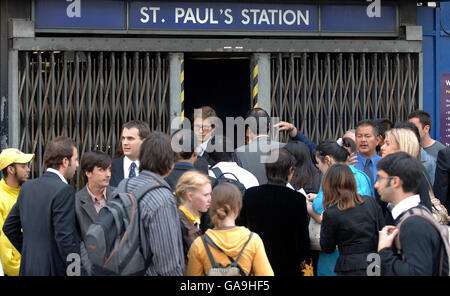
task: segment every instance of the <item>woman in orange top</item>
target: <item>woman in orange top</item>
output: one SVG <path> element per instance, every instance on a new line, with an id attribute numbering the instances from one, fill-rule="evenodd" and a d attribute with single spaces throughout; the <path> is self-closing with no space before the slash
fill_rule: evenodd
<path id="1" fill-rule="evenodd" d="M 212 197 L 211 206 L 209 212 L 215 228 L 207 230 L 205 234 L 210 238 L 215 245 L 221 249 L 220 251 L 208 244 L 209 249 L 215 261 L 223 266 L 226 266 L 231 263 L 228 256 L 235 260 L 243 248 L 245 248 L 238 262 L 238 266 L 245 275 L 266 276 L 273 276 L 274 274 L 266 254 L 263 242 L 258 234 L 254 233 L 249 241 L 251 231 L 245 227 L 236 226 L 235 221 L 239 214 L 242 207 L 242 197 L 240 192 L 235 185 L 227 183 L 217 185 L 212 192 Z M 191 276 L 198 276 L 207 275 L 212 266 L 201 237 L 199 237 L 192 244 L 188 254 L 188 262 L 186 275 Z"/>

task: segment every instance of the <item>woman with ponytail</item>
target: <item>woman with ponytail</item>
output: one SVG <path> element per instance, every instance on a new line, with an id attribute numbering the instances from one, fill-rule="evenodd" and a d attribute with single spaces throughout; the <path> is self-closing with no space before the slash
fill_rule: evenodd
<path id="1" fill-rule="evenodd" d="M 317 166 L 324 175 L 333 164 L 347 164 L 350 155 L 349 152 L 352 140 L 347 138 L 342 138 L 342 146 L 335 141 L 329 140 L 321 142 L 316 148 L 315 153 L 317 164 Z M 338 250 L 330 254 L 320 251 L 317 270 L 317 276 L 335 276 L 336 274 L 334 270 L 339 254 Z M 309 204 L 307 206 L 308 213 L 312 219 L 316 220 L 320 224 L 322 220 L 322 214 L 324 211 L 323 198 L 322 184 L 317 195 L 309 194 L 308 197 Z M 352 165 L 348 165 L 352 172 L 356 180 L 357 186 L 357 192 L 361 195 L 368 195 L 372 196 L 373 189 L 368 176 L 364 173 L 358 170 Z"/>
<path id="2" fill-rule="evenodd" d="M 212 198 L 209 213 L 212 221 L 214 225 L 214 229 L 208 229 L 205 234 L 220 250 L 208 244 L 208 247 L 215 262 L 219 263 L 223 266 L 227 266 L 231 262 L 229 258 L 236 260 L 239 254 L 243 251 L 238 261 L 238 266 L 244 275 L 267 276 L 273 276 L 274 274 L 267 257 L 263 243 L 259 235 L 255 233 L 251 234 L 250 230 L 245 227 L 240 226 L 236 226 L 235 221 L 239 214 L 242 207 L 242 197 L 240 191 L 235 185 L 228 183 L 223 183 L 216 186 L 212 192 Z M 207 275 L 212 266 L 211 262 L 208 256 L 203 240 L 200 236 L 192 244 L 188 254 L 188 262 L 186 275 L 191 276 L 200 276 Z"/>

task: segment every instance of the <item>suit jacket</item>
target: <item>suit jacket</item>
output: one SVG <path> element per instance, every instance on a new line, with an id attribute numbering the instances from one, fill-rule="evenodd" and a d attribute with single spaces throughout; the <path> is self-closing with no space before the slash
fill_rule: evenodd
<path id="1" fill-rule="evenodd" d="M 76 199 L 75 208 L 78 225 L 80 229 L 81 239 L 85 242 L 85 237 L 87 230 L 94 220 L 97 214 L 93 201 L 87 190 L 86 186 L 76 193 L 75 197 Z M 107 200 L 109 200 L 112 195 L 113 190 L 116 188 L 109 186 L 106 188 L 106 192 Z"/>
<path id="2" fill-rule="evenodd" d="M 449 199 L 450 192 L 449 188 L 450 180 L 450 147 L 446 148 L 442 149 L 438 152 L 437 163 L 436 161 L 435 179 L 433 187 L 434 194 L 447 209 L 450 212 L 450 197 Z"/>
<path id="3" fill-rule="evenodd" d="M 407 261 L 402 260 L 395 247 L 395 243 L 390 247 L 384 248 L 378 252 L 381 259 L 381 275 L 396 276 L 437 276 L 439 272 L 440 258 L 440 254 L 442 245 L 442 241 L 440 235 L 433 225 L 421 217 L 412 217 L 403 223 L 400 229 L 400 241 L 402 245 L 402 252 Z M 449 269 L 447 255 L 444 250 L 443 271 L 443 275 L 448 274 Z M 394 220 L 394 225 L 397 225 L 406 211 Z M 423 207 L 422 204 L 417 207 Z"/>
<path id="4" fill-rule="evenodd" d="M 75 208 L 75 191 L 73 187 L 63 182 L 55 173 L 46 172 L 39 178 L 27 181 L 22 186 L 17 202 L 13 207 L 4 224 L 3 231 L 15 248 L 21 252 L 22 258 L 19 275 L 26 276 L 65 276 L 68 265 L 74 261 L 68 260 L 68 255 L 73 253 L 80 254 L 80 240 L 78 231 L 76 227 Z"/>
<path id="5" fill-rule="evenodd" d="M 273 141 L 272 142 L 269 136 L 260 136 L 250 143 L 250 144 L 239 147 L 234 151 L 233 160 L 241 167 L 249 171 L 257 177 L 259 184 L 266 184 L 267 182 L 265 163 L 266 162 L 265 157 L 269 156 L 271 150 L 281 148 L 286 144 Z"/>
<path id="6" fill-rule="evenodd" d="M 172 171 L 165 179 L 172 189 L 174 191 L 175 191 L 177 182 L 181 176 L 181 175 L 190 170 L 194 170 L 196 168 L 192 165 L 190 165 L 186 163 L 181 162 L 177 162 L 174 167 Z"/>
<path id="7" fill-rule="evenodd" d="M 337 244 L 340 253 L 335 267 L 335 272 L 355 272 L 359 270 L 366 270 L 368 265 L 367 258 L 368 253 L 377 253 L 378 237 L 378 231 L 382 229 L 385 224 L 381 209 L 377 202 L 370 196 L 361 196 L 365 203 L 357 204 L 353 208 L 342 211 L 333 205 L 324 211 L 321 227 L 320 243 L 322 250 L 327 253 L 333 253 L 336 249 Z"/>
<path id="8" fill-rule="evenodd" d="M 308 227 L 308 219 L 305 196 L 287 187 L 283 184 L 279 185 L 275 184 L 266 184 L 247 189 L 243 199 L 243 206 L 240 215 L 237 220 L 237 224 L 248 228 L 252 231 L 258 233 L 264 242 L 267 255 L 270 263 L 276 276 L 285 275 L 295 276 L 302 275 L 301 268 L 302 261 L 309 258 L 310 254 L 310 243 Z"/>
<path id="9" fill-rule="evenodd" d="M 120 181 L 124 179 L 124 168 L 123 164 L 124 160 L 124 155 L 119 158 L 113 159 L 111 170 L 111 176 L 109 185 L 113 187 L 117 187 L 120 182 Z"/>

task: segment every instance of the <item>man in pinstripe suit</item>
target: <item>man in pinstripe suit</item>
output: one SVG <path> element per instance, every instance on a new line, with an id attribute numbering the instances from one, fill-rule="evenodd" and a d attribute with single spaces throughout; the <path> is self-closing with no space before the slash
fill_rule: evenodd
<path id="1" fill-rule="evenodd" d="M 151 259 L 147 268 L 146 276 L 183 276 L 185 265 L 182 240 L 181 228 L 176 205 L 175 198 L 170 187 L 164 178 L 168 176 L 172 170 L 177 157 L 176 153 L 172 150 L 170 140 L 168 136 L 159 132 L 152 132 L 149 137 L 145 139 L 141 146 L 139 159 L 140 159 L 139 175 L 130 179 L 128 183 L 128 191 L 133 192 L 139 187 L 147 183 L 152 182 L 162 186 L 162 187 L 149 191 L 140 201 L 139 206 L 140 220 L 145 237 L 149 245 L 141 246 L 146 249 Z"/>

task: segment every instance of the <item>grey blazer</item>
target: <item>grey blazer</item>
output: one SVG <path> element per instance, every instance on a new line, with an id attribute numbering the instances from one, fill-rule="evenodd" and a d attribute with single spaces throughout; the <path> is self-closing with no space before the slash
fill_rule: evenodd
<path id="1" fill-rule="evenodd" d="M 88 228 L 92 223 L 97 215 L 94 204 L 86 188 L 87 184 L 86 186 L 76 193 L 76 199 L 75 206 L 77 222 L 79 226 L 80 230 L 81 238 L 84 242 L 86 233 Z M 107 200 L 109 200 L 115 187 L 109 186 L 106 189 Z"/>
<path id="2" fill-rule="evenodd" d="M 265 163 L 269 161 L 267 157 L 270 153 L 271 150 L 281 148 L 285 146 L 285 144 L 280 142 L 272 141 L 269 136 L 260 136 L 250 143 L 250 144 L 239 147 L 234 151 L 233 160 L 241 167 L 249 171 L 256 176 L 258 180 L 260 185 L 266 184 L 267 182 Z"/>

